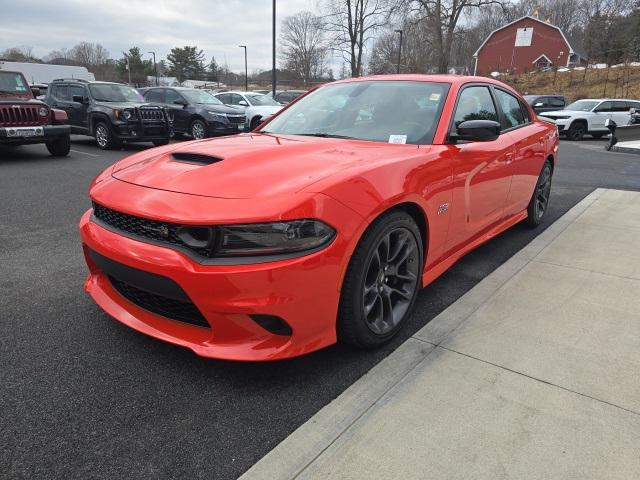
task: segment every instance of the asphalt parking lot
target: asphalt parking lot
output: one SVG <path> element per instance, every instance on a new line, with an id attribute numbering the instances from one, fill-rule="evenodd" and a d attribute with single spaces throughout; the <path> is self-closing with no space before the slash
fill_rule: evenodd
<path id="1" fill-rule="evenodd" d="M 378 351 L 361 351 L 339 345 L 301 358 L 269 364 L 243 364 L 200 359 L 189 351 L 143 336 L 107 317 L 82 290 L 85 269 L 76 228 L 79 217 L 90 204 L 85 193 L 90 180 L 103 168 L 140 147 L 114 152 L 101 152 L 90 139 L 76 137 L 69 158 L 53 159 L 42 145 L 0 150 L 0 352 L 2 393 L 0 399 L 0 471 L 8 478 L 236 478 L 278 443 L 408 338 L 542 231 L 516 226 L 470 254 L 421 293 L 409 324 L 391 344 Z M 640 155 L 604 152 L 604 140 L 586 140 L 579 143 L 562 142 L 554 180 L 547 226 L 597 187 L 640 190 Z"/>

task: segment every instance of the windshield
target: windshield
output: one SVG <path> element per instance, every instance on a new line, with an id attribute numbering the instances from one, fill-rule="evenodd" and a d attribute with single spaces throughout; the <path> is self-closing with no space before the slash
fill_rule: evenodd
<path id="1" fill-rule="evenodd" d="M 141 94 L 133 88 L 125 85 L 105 84 L 90 84 L 89 87 L 92 97 L 97 101 L 108 102 L 144 102 L 143 98 Z"/>
<path id="2" fill-rule="evenodd" d="M 189 103 L 196 104 L 210 104 L 221 105 L 222 102 L 209 93 L 205 91 L 197 90 L 181 90 L 180 93 L 186 98 Z"/>
<path id="3" fill-rule="evenodd" d="M 593 108 L 600 103 L 598 101 L 582 100 L 574 102 L 567 106 L 564 110 L 583 111 L 587 112 L 593 110 Z"/>
<path id="4" fill-rule="evenodd" d="M 260 94 L 255 94 L 253 95 L 247 94 L 246 97 L 252 105 L 257 106 L 280 106 L 279 102 L 274 101 L 272 97 L 266 95 Z"/>
<path id="5" fill-rule="evenodd" d="M 335 84 L 322 87 L 298 101 L 266 125 L 262 132 L 281 134 L 292 134 L 337 137 L 394 143 L 425 144 L 431 143 L 449 87 L 447 83 L 400 81 L 372 81 L 365 81 Z"/>
<path id="6" fill-rule="evenodd" d="M 26 94 L 29 89 L 23 77 L 20 73 L 0 72 L 0 92 L 7 93 L 13 93 Z"/>

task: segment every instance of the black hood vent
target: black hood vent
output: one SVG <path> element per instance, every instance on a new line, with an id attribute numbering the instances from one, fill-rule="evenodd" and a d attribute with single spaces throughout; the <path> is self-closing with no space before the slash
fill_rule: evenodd
<path id="1" fill-rule="evenodd" d="M 173 160 L 178 162 L 194 164 L 199 165 L 210 165 L 219 162 L 223 160 L 223 158 L 214 156 L 196 153 L 184 152 L 173 152 L 171 155 Z"/>

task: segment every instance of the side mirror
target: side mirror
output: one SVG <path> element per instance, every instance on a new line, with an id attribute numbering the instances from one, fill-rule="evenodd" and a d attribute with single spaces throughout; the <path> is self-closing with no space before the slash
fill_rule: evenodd
<path id="1" fill-rule="evenodd" d="M 238 104 L 241 106 L 249 106 L 249 104 L 244 100 L 240 100 Z"/>
<path id="2" fill-rule="evenodd" d="M 30 89 L 32 93 L 33 96 L 37 98 L 37 97 L 41 95 L 40 89 L 36 87 L 31 87 Z"/>
<path id="3" fill-rule="evenodd" d="M 177 105 L 182 105 L 180 106 L 186 107 L 188 105 L 186 101 L 182 100 L 175 100 L 173 103 Z"/>
<path id="4" fill-rule="evenodd" d="M 84 104 L 85 102 L 85 98 L 81 95 L 73 95 L 72 97 L 72 101 L 78 103 Z"/>
<path id="5" fill-rule="evenodd" d="M 492 141 L 498 138 L 500 134 L 501 126 L 499 122 L 488 120 L 467 120 L 457 125 L 455 133 L 451 133 L 449 136 L 454 142 L 459 140 L 475 142 L 485 142 Z"/>

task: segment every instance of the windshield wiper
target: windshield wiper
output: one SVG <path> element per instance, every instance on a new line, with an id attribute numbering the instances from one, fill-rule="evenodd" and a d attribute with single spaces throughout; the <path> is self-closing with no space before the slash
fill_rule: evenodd
<path id="1" fill-rule="evenodd" d="M 352 139 L 358 139 L 355 137 L 349 136 L 336 134 L 332 134 L 324 132 L 316 132 L 312 133 L 302 133 L 292 134 L 295 135 L 306 136 L 310 136 L 326 138 Z"/>

